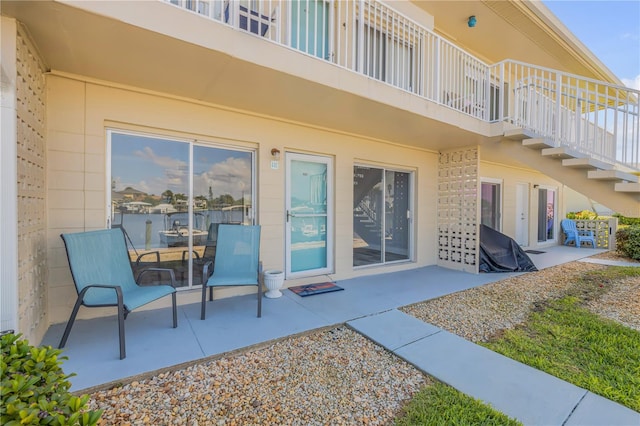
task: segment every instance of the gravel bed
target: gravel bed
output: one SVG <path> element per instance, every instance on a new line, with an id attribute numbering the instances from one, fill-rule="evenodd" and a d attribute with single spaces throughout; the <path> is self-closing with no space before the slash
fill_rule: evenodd
<path id="1" fill-rule="evenodd" d="M 474 342 L 485 342 L 501 330 L 511 328 L 525 320 L 532 309 L 538 303 L 563 296 L 574 283 L 575 278 L 587 271 L 606 268 L 606 266 L 582 262 L 569 263 L 514 277 L 483 286 L 445 296 L 401 309 L 406 313 Z"/>
<path id="2" fill-rule="evenodd" d="M 101 424 L 117 425 L 348 425 L 359 424 L 380 425 L 389 423 L 413 394 L 429 382 L 428 378 L 416 369 L 345 326 L 279 341 L 266 348 L 196 365 L 180 370 L 166 373 L 109 390 L 93 393 L 90 407 L 105 409 Z"/>
<path id="3" fill-rule="evenodd" d="M 619 281 L 600 298 L 596 300 L 589 301 L 586 306 L 591 311 L 602 316 L 618 322 L 626 326 L 640 331 L 640 279 L 636 277 L 631 277 L 624 280 Z"/>
<path id="4" fill-rule="evenodd" d="M 344 326 L 279 340 L 260 349 L 253 349 L 145 378 L 112 389 L 95 392 L 91 395 L 90 407 L 105 409 L 100 425 L 354 425 L 379 425 L 390 424 L 407 401 L 421 388 L 432 380 L 413 367 L 349 328 Z M 475 342 L 486 341 L 501 330 L 520 324 L 538 303 L 563 296 L 575 282 L 575 278 L 587 271 L 601 269 L 607 266 L 582 262 L 574 262 L 507 279 L 483 286 L 402 308 L 406 313 Z M 599 299 L 587 305 L 595 312 L 640 330 L 640 280 L 632 277 L 615 286 Z"/>

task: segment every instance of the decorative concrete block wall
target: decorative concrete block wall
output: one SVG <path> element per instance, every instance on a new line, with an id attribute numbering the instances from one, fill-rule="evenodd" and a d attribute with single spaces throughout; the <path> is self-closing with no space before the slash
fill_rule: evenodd
<path id="1" fill-rule="evenodd" d="M 617 228 L 617 218 L 612 218 L 610 219 L 605 219 L 585 220 L 579 219 L 575 220 L 577 229 L 580 231 L 589 231 L 593 232 L 595 239 L 597 248 L 615 250 L 616 246 L 616 241 L 615 236 Z"/>
<path id="2" fill-rule="evenodd" d="M 479 235 L 478 226 L 478 217 L 479 153 L 477 147 L 473 147 L 447 151 L 442 151 L 439 156 L 438 173 L 438 254 L 437 265 L 445 267 L 474 273 L 478 272 Z"/>
<path id="3" fill-rule="evenodd" d="M 46 97 L 44 67 L 35 49 L 25 34 L 18 30 L 16 51 L 17 59 L 16 69 L 17 137 L 18 255 L 18 318 L 19 330 L 30 340 L 34 342 L 40 341 L 48 325 L 47 316 L 47 277 L 46 258 L 47 254 L 46 237 L 46 210 L 45 101 Z"/>

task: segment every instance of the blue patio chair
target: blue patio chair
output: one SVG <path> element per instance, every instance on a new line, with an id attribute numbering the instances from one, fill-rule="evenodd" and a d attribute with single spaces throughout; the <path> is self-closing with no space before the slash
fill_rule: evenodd
<path id="1" fill-rule="evenodd" d="M 259 280 L 260 268 L 259 256 L 260 236 L 260 226 L 243 226 L 220 224 L 218 228 L 217 243 L 215 254 L 215 262 L 209 262 L 209 267 L 213 267 L 213 273 L 202 288 L 201 319 L 205 320 L 206 302 L 206 291 L 209 287 L 209 301 L 213 301 L 213 287 L 240 286 L 258 286 L 258 300 L 257 317 L 261 317 L 262 286 Z M 207 265 L 202 276 L 207 276 Z"/>
<path id="2" fill-rule="evenodd" d="M 125 349 L 124 321 L 129 313 L 137 308 L 171 293 L 173 308 L 173 328 L 177 327 L 176 293 L 174 271 L 170 269 L 154 268 L 145 268 L 135 280 L 130 263 L 130 258 L 121 229 L 110 229 L 60 235 L 65 245 L 69 264 L 78 296 L 60 343 L 59 348 L 64 347 L 81 304 L 87 307 L 99 307 L 116 306 L 118 311 L 120 359 L 126 358 Z M 139 280 L 148 272 L 157 272 L 169 274 L 171 285 L 138 285 Z"/>
<path id="3" fill-rule="evenodd" d="M 563 219 L 561 222 L 561 226 L 564 233 L 565 237 L 564 245 L 568 245 L 569 243 L 573 242 L 577 248 L 581 248 L 581 243 L 586 242 L 592 243 L 591 244 L 594 249 L 596 247 L 595 238 L 593 231 L 587 230 L 578 230 L 575 221 L 570 219 Z"/>

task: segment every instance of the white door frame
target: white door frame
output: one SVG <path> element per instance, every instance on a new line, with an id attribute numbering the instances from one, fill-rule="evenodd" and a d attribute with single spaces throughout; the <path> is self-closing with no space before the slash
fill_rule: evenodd
<path id="1" fill-rule="evenodd" d="M 530 188 L 529 183 L 519 182 L 516 185 L 515 199 L 516 204 L 515 211 L 515 240 L 520 246 L 527 247 L 529 246 L 530 214 Z"/>
<path id="2" fill-rule="evenodd" d="M 291 279 L 303 277 L 329 274 L 333 273 L 334 241 L 333 235 L 334 223 L 334 207 L 333 200 L 334 196 L 333 173 L 333 158 L 329 156 L 296 153 L 292 152 L 286 152 L 285 155 L 285 253 L 285 275 L 287 279 Z M 291 229 L 290 225 L 291 211 L 291 161 L 294 160 L 312 162 L 325 164 L 327 168 L 326 189 L 326 195 L 327 201 L 326 210 L 326 228 L 325 232 L 326 238 L 326 267 L 296 272 L 291 272 Z"/>

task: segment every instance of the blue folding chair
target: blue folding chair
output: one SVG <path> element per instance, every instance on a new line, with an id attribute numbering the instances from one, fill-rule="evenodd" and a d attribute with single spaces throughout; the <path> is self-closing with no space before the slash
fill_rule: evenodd
<path id="1" fill-rule="evenodd" d="M 177 328 L 177 318 L 175 276 L 173 270 L 160 268 L 145 268 L 135 280 L 131 266 L 129 255 L 123 233 L 119 228 L 68 234 L 62 234 L 72 275 L 78 296 L 60 343 L 59 348 L 64 348 L 80 306 L 95 307 L 117 306 L 118 312 L 120 359 L 126 358 L 125 348 L 124 321 L 129 313 L 137 308 L 167 295 L 172 294 L 173 314 L 173 327 Z M 139 280 L 148 272 L 168 273 L 171 285 L 138 285 Z"/>
<path id="2" fill-rule="evenodd" d="M 257 316 L 261 318 L 262 286 L 259 280 L 260 270 L 259 254 L 260 244 L 260 226 L 243 226 L 220 224 L 218 228 L 217 243 L 215 255 L 215 262 L 209 262 L 209 267 L 213 267 L 213 273 L 202 288 L 201 320 L 205 320 L 206 302 L 206 291 L 209 287 L 209 301 L 213 301 L 213 287 L 240 286 L 258 286 L 258 301 Z M 208 276 L 206 265 L 202 276 Z"/>
<path id="3" fill-rule="evenodd" d="M 581 243 L 586 242 L 592 243 L 591 244 L 594 249 L 596 247 L 595 238 L 593 231 L 587 230 L 578 230 L 575 221 L 570 219 L 563 219 L 561 222 L 561 226 L 564 233 L 565 237 L 564 245 L 568 245 L 569 243 L 573 242 L 577 248 L 581 248 Z"/>

